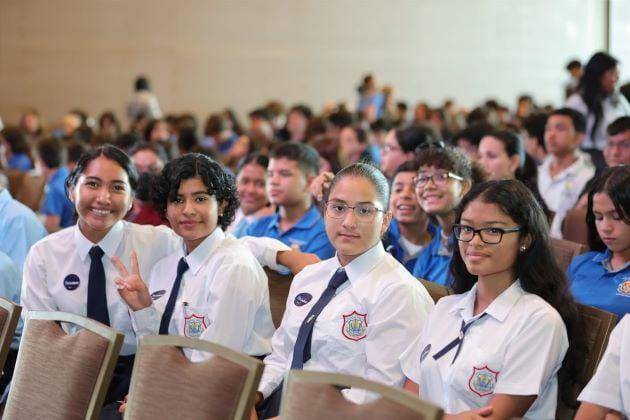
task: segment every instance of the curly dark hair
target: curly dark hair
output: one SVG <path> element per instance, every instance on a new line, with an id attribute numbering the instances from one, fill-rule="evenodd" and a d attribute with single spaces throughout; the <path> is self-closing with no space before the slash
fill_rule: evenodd
<path id="1" fill-rule="evenodd" d="M 162 215 L 166 217 L 167 204 L 175 199 L 181 182 L 187 179 L 198 177 L 205 185 L 209 194 L 215 196 L 218 206 L 223 206 L 223 210 L 218 219 L 218 225 L 223 229 L 227 228 L 232 221 L 239 204 L 233 177 L 225 172 L 220 164 L 205 155 L 197 153 L 190 153 L 173 160 L 166 164 L 161 173 L 156 177 L 151 190 L 151 196 L 156 208 Z"/>
<path id="2" fill-rule="evenodd" d="M 419 150 L 417 157 L 417 161 L 419 168 L 426 166 L 432 166 L 436 168 L 452 172 L 460 176 L 466 180 L 473 180 L 473 167 L 471 162 L 465 154 L 458 149 L 451 147 L 427 147 Z"/>
<path id="3" fill-rule="evenodd" d="M 566 326 L 569 340 L 569 347 L 561 369 L 559 379 L 564 384 L 582 384 L 583 378 L 582 373 L 586 350 L 586 345 L 583 326 L 565 274 L 556 262 L 551 244 L 547 219 L 541 207 L 530 190 L 519 180 L 500 180 L 475 184 L 461 202 L 457 212 L 457 223 L 459 223 L 463 212 L 471 202 L 479 199 L 486 203 L 495 204 L 521 228 L 520 236 L 524 238 L 529 235 L 532 242 L 526 250 L 519 252 L 515 264 L 515 273 L 524 291 L 538 295 L 558 311 Z M 453 279 L 452 286 L 456 293 L 463 293 L 471 289 L 478 277 L 468 272 L 457 245 L 453 251 L 450 269 Z M 573 402 L 568 394 L 572 386 L 561 386 L 562 391 L 567 393 L 561 397 L 570 404 Z"/>
<path id="4" fill-rule="evenodd" d="M 630 225 L 630 187 L 630 166 L 626 165 L 618 166 L 607 168 L 598 176 L 588 192 L 588 208 L 586 217 L 586 221 L 588 226 L 589 242 L 590 250 L 603 252 L 606 248 L 606 246 L 601 239 L 596 228 L 595 217 L 593 210 L 593 198 L 596 193 L 603 193 L 608 195 L 614 206 L 619 216 L 625 223 Z"/>

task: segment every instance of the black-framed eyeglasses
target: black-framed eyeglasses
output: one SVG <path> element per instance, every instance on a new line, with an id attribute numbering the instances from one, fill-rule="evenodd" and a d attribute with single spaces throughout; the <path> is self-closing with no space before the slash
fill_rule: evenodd
<path id="1" fill-rule="evenodd" d="M 416 189 L 417 188 L 424 187 L 431 179 L 436 186 L 441 186 L 445 185 L 450 178 L 458 180 L 462 182 L 464 178 L 451 172 L 438 172 L 432 175 L 420 174 L 414 177 L 413 177 L 412 181 Z"/>
<path id="2" fill-rule="evenodd" d="M 337 219 L 344 218 L 349 210 L 352 210 L 357 220 L 363 222 L 372 222 L 374 219 L 377 212 L 383 212 L 385 211 L 369 204 L 362 204 L 355 206 L 350 206 L 344 203 L 332 202 L 326 202 L 326 215 L 332 218 Z"/>
<path id="3" fill-rule="evenodd" d="M 500 243 L 504 234 L 518 232 L 522 229 L 519 227 L 506 229 L 495 227 L 489 227 L 478 229 L 465 225 L 457 224 L 453 226 L 453 232 L 456 239 L 462 242 L 470 242 L 477 233 L 482 241 L 487 244 L 496 244 Z"/>

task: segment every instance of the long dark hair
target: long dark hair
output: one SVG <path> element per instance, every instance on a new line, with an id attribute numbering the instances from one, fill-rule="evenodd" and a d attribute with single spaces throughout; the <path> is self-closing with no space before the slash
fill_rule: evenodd
<path id="1" fill-rule="evenodd" d="M 619 61 L 607 53 L 601 52 L 596 52 L 589 60 L 584 68 L 584 72 L 578 87 L 580 94 L 590 113 L 594 114 L 595 120 L 590 134 L 592 138 L 602 120 L 603 114 L 602 100 L 608 94 L 602 90 L 601 81 L 603 74 L 607 71 L 616 67 Z"/>
<path id="2" fill-rule="evenodd" d="M 459 223 L 463 212 L 471 202 L 479 199 L 486 203 L 495 204 L 521 228 L 520 235 L 523 239 L 530 235 L 531 243 L 527 249 L 519 253 L 515 265 L 515 272 L 524 291 L 538 295 L 558 311 L 566 326 L 569 340 L 569 347 L 560 372 L 560 380 L 566 384 L 580 383 L 582 376 L 581 372 L 586 350 L 582 322 L 565 275 L 555 260 L 549 233 L 549 227 L 545 214 L 530 190 L 518 180 L 502 180 L 479 183 L 473 186 L 471 190 L 463 199 L 457 211 L 457 223 Z M 454 248 L 450 268 L 453 279 L 452 286 L 456 293 L 463 293 L 470 290 L 477 281 L 477 276 L 470 274 L 467 269 L 457 246 Z M 572 388 L 564 386 L 560 388 L 568 393 L 563 397 L 568 403 L 570 399 L 569 394 Z"/>
<path id="3" fill-rule="evenodd" d="M 621 219 L 630 226 L 630 166 L 626 165 L 621 165 L 614 167 L 606 168 L 596 179 L 588 193 L 588 208 L 586 218 L 588 228 L 590 249 L 594 251 L 602 251 L 606 250 L 606 246 L 602 241 L 598 233 L 595 222 L 595 216 L 593 212 L 593 198 L 596 193 L 603 193 L 608 195 Z"/>

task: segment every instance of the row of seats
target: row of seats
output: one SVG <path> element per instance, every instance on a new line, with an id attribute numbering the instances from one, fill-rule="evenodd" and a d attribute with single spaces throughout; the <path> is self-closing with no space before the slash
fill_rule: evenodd
<path id="1" fill-rule="evenodd" d="M 115 330 L 90 319 L 74 314 L 59 312 L 34 312 L 28 314 L 8 401 L 2 417 L 8 420 L 33 419 L 98 419 L 124 336 Z M 164 335 L 140 337 L 133 371 L 125 419 L 141 420 L 148 419 L 198 418 L 221 420 L 249 418 L 263 367 L 260 360 L 203 340 Z M 323 418 L 351 420 L 367 419 L 438 420 L 442 418 L 442 410 L 404 391 L 352 376 L 311 371 L 293 371 L 286 377 L 281 418 L 306 420 Z M 0 319 L 2 334 L 2 350 L 0 354 L 0 366 L 4 365 L 6 355 L 20 312 L 20 306 L 0 298 Z M 360 406 L 345 400 L 338 390 L 349 387 L 361 388 L 381 395 L 380 400 Z M 214 356 L 201 363 L 191 363 L 182 352 L 185 348 L 209 352 Z M 66 335 L 59 323 L 72 323 L 82 328 L 77 334 Z M 310 401 L 306 411 L 304 401 Z"/>

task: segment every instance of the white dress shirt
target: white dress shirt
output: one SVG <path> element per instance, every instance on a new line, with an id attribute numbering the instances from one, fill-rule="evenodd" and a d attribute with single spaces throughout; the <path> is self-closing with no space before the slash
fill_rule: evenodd
<path id="1" fill-rule="evenodd" d="M 173 287 L 179 260 L 184 257 L 189 267 L 183 276 L 169 327 L 169 334 L 203 339 L 229 347 L 237 351 L 256 356 L 270 354 L 271 346 L 270 340 L 275 330 L 270 311 L 267 278 L 261 266 L 250 252 L 231 235 L 226 235 L 219 227 L 192 252 L 185 256 L 183 247 L 157 263 L 151 273 L 149 288 L 154 304 L 150 307 L 132 313 L 135 328 L 138 335 L 158 333 L 161 319 Z M 202 353 L 187 352 L 192 361 L 202 360 L 208 356 Z"/>
<path id="2" fill-rule="evenodd" d="M 630 315 L 626 314 L 613 331 L 610 337 L 606 351 L 599 365 L 595 374 L 579 396 L 579 401 L 592 403 L 618 411 L 626 417 L 630 417 Z"/>
<path id="3" fill-rule="evenodd" d="M 402 265 L 386 252 L 380 242 L 344 267 L 349 280 L 338 288 L 336 294 L 318 317 L 313 327 L 310 360 L 304 363 L 304 369 L 351 374 L 401 388 L 405 380 L 397 358 L 419 332 L 433 305 L 433 301 L 426 290 Z M 336 257 L 308 266 L 295 277 L 291 286 L 283 319 L 272 340 L 272 354 L 265 359 L 265 367 L 259 388 L 265 398 L 281 383 L 290 368 L 295 344 L 300 327 L 304 319 L 326 288 L 330 279 L 341 265 Z M 342 391 L 349 400 L 359 403 L 365 402 L 372 397 L 362 390 L 351 389 Z"/>
<path id="4" fill-rule="evenodd" d="M 595 122 L 595 115 L 589 111 L 580 93 L 575 93 L 567 99 L 565 106 L 574 109 L 583 114 L 586 120 L 586 128 L 585 137 L 581 147 L 588 149 L 593 148 L 603 150 L 605 146 L 607 137 L 607 129 L 608 125 L 620 117 L 630 115 L 630 105 L 624 96 L 620 92 L 615 92 L 602 100 L 602 117 L 598 125 L 594 138 L 590 136 Z"/>
<path id="5" fill-rule="evenodd" d="M 575 162 L 552 178 L 550 168 L 554 157 L 549 154 L 538 168 L 538 189 L 548 208 L 555 213 L 551 228 L 551 236 L 558 238 L 562 238 L 561 228 L 566 212 L 574 207 L 578 200 L 580 195 L 586 184 L 595 175 L 595 168 L 590 159 L 589 155 L 576 149 L 575 153 L 577 158 Z"/>
<path id="6" fill-rule="evenodd" d="M 473 317 L 473 311 L 477 285 L 464 294 L 449 296 L 440 299 L 430 316 L 420 336 L 399 358 L 406 376 L 420 386 L 420 397 L 442 407 L 448 415 L 487 406 L 493 394 L 524 395 L 537 395 L 536 399 L 523 418 L 532 419 L 554 419 L 557 399 L 557 375 L 568 347 L 568 339 L 565 326 L 558 312 L 537 295 L 525 292 L 517 281 L 495 299 L 485 311 L 486 315 Z M 453 348 L 437 360 L 432 357 L 459 336 L 462 321 L 468 322 L 477 319 L 467 330 L 457 359 L 452 363 L 457 349 Z"/>
<path id="7" fill-rule="evenodd" d="M 24 314 L 30 310 L 61 311 L 87 316 L 87 297 L 89 273 L 91 262 L 89 251 L 95 244 L 88 240 L 76 225 L 45 237 L 35 244 L 31 249 L 26 259 L 21 295 L 21 301 L 24 308 Z M 122 276 L 110 260 L 116 255 L 130 271 L 131 267 L 131 252 L 136 251 L 142 278 L 148 279 L 151 270 L 157 262 L 181 247 L 181 240 L 172 230 L 163 226 L 157 227 L 133 224 L 125 221 L 118 221 L 98 244 L 105 253 L 102 259 L 106 280 L 106 291 L 110 325 L 125 335 L 121 355 L 135 354 L 136 336 L 132 327 L 128 307 L 118 292 L 114 278 Z M 75 331 L 73 327 L 65 326 L 66 331 Z"/>

